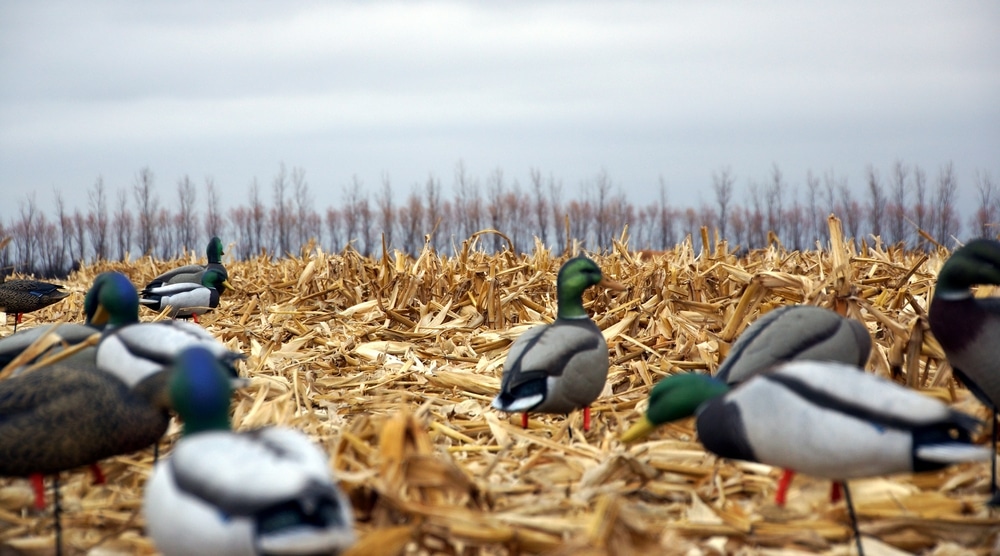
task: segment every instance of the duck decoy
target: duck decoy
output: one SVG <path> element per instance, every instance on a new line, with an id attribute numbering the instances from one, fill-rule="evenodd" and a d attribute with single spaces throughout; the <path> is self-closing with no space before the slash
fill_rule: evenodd
<path id="1" fill-rule="evenodd" d="M 57 501 L 54 507 L 57 553 L 61 548 L 57 477 L 59 472 L 86 465 L 90 465 L 98 482 L 103 482 L 97 462 L 105 458 L 138 450 L 155 444 L 166 430 L 169 420 L 165 373 L 152 374 L 131 386 L 117 375 L 98 368 L 95 348 L 88 348 L 85 352 L 54 363 L 44 363 L 0 382 L 0 475 L 29 477 L 35 490 L 37 508 L 45 508 L 43 475 L 54 475 L 53 485 Z M 134 286 L 122 275 L 109 275 L 107 280 L 94 280 L 100 287 L 98 299 L 109 302 L 108 307 L 100 306 L 96 311 L 97 321 L 118 322 L 134 318 L 138 311 L 138 299 Z M 131 298 L 120 296 L 123 283 L 131 292 Z"/>
<path id="2" fill-rule="evenodd" d="M 103 330 L 110 320 L 119 325 L 131 322 L 127 305 L 129 295 L 135 296 L 135 288 L 126 279 L 124 283 L 111 277 L 115 273 L 105 272 L 96 277 L 84 300 L 85 324 L 61 323 L 53 325 L 42 325 L 18 332 L 0 340 L 0 368 L 5 367 L 31 345 L 51 331 L 56 330 L 62 344 L 68 347 L 82 343 Z"/>
<path id="3" fill-rule="evenodd" d="M 197 316 L 219 306 L 220 292 L 229 289 L 234 289 L 228 281 L 223 273 L 214 268 L 209 268 L 202 272 L 201 283 L 181 282 L 164 284 L 143 289 L 140 293 L 140 303 L 158 312 L 169 309 L 168 313 L 171 318 L 184 317 L 192 317 L 197 323 Z"/>
<path id="4" fill-rule="evenodd" d="M 186 265 L 172 269 L 157 276 L 146 285 L 144 291 L 169 284 L 190 283 L 198 285 L 203 284 L 203 276 L 206 270 L 213 269 L 222 274 L 223 278 L 227 283 L 219 290 L 220 294 L 224 293 L 225 289 L 230 287 L 228 283 L 228 273 L 221 261 L 224 254 L 221 240 L 217 237 L 212 237 L 206 248 L 207 264 L 203 265 L 199 264 Z"/>
<path id="5" fill-rule="evenodd" d="M 991 411 L 991 421 L 993 452 L 991 468 L 991 505 L 1000 505 L 1000 488 L 997 483 L 997 470 L 996 451 L 998 436 L 997 410 L 1000 403 L 1000 297 L 975 298 L 970 288 L 975 285 L 1000 285 L 1000 242 L 988 239 L 975 239 L 954 251 L 939 270 L 928 316 L 931 330 L 943 349 L 956 377 Z"/>
<path id="6" fill-rule="evenodd" d="M 333 480 L 327 455 L 304 434 L 294 429 L 269 427 L 237 432 L 231 430 L 229 411 L 232 387 L 226 371 L 209 351 L 196 347 L 183 351 L 174 361 L 169 394 L 183 425 L 182 435 L 169 456 L 157 463 L 146 485 L 143 506 L 148 533 L 165 556 L 180 555 L 335 554 L 355 542 L 351 505 Z"/>
<path id="7" fill-rule="evenodd" d="M 871 337 L 865 325 L 857 320 L 846 318 L 833 311 L 818 306 L 792 305 L 774 309 L 754 321 L 735 341 L 726 358 L 718 368 L 715 378 L 732 386 L 740 383 L 780 363 L 793 360 L 835 361 L 853 365 L 863 369 L 870 355 L 872 343 Z M 785 469 L 779 481 L 775 496 L 776 504 L 785 505 L 788 489 L 794 476 L 794 471 Z M 831 489 L 831 502 L 839 500 L 839 483 L 834 482 Z"/>
<path id="8" fill-rule="evenodd" d="M 17 325 L 21 323 L 23 314 L 44 308 L 57 302 L 69 296 L 70 292 L 65 291 L 63 286 L 42 281 L 27 279 L 14 279 L 0 281 L 0 311 L 15 314 L 15 322 L 14 329 L 16 333 Z"/>
<path id="9" fill-rule="evenodd" d="M 790 361 L 753 377 L 735 388 L 706 375 L 690 373 L 670 376 L 659 381 L 650 392 L 648 408 L 641 419 L 620 437 L 627 443 L 646 436 L 658 425 L 695 415 L 698 438 L 706 449 L 722 457 L 762 463 L 841 482 L 859 553 L 864 553 L 847 484 L 848 479 L 898 473 L 930 471 L 960 462 L 986 461 L 991 451 L 971 443 L 970 434 L 980 423 L 976 418 L 952 409 L 937 400 L 840 362 Z"/>
<path id="10" fill-rule="evenodd" d="M 588 287 L 595 286 L 621 291 L 625 286 L 604 276 L 596 263 L 587 257 L 579 256 L 570 259 L 563 264 L 557 276 L 557 317 L 554 322 L 528 329 L 514 341 L 504 363 L 500 394 L 492 401 L 492 407 L 505 412 L 522 412 L 522 426 L 528 428 L 528 412 L 566 414 L 582 407 L 584 412 L 584 431 L 590 431 L 590 404 L 597 399 L 604 387 L 609 369 L 608 347 L 600 329 L 583 308 L 582 294 Z"/>

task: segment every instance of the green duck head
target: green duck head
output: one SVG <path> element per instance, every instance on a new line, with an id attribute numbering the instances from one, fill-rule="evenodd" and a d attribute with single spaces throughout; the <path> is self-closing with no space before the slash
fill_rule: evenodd
<path id="1" fill-rule="evenodd" d="M 729 391 L 729 386 L 707 375 L 692 373 L 668 376 L 655 385 L 649 395 L 649 404 L 645 416 L 621 436 L 621 441 L 630 442 L 645 437 L 654 430 L 656 426 L 675 421 L 694 415 L 702 404 Z"/>
<path id="2" fill-rule="evenodd" d="M 980 284 L 1000 285 L 1000 242 L 988 239 L 976 239 L 955 250 L 939 271 L 934 295 L 967 294 L 969 287 Z"/>
<path id="3" fill-rule="evenodd" d="M 175 358 L 171 368 L 171 376 L 169 384 L 170 399 L 173 407 L 183 422 L 185 435 L 206 431 L 230 429 L 229 410 L 232 390 L 231 377 L 209 350 L 203 347 L 192 347 L 183 351 Z"/>
<path id="4" fill-rule="evenodd" d="M 222 242 L 219 237 L 215 236 L 209 242 L 206 249 L 206 255 L 209 264 L 221 264 L 221 259 L 224 254 Z"/>
<path id="5" fill-rule="evenodd" d="M 84 304 L 86 322 L 92 326 L 101 328 L 110 326 L 115 327 L 138 322 L 139 299 L 136 288 L 126 276 L 117 272 L 106 272 L 97 276 L 85 297 Z"/>
<path id="6" fill-rule="evenodd" d="M 604 277 L 599 267 L 593 260 L 581 255 L 570 259 L 563 264 L 558 274 L 557 280 L 558 318 L 587 318 L 588 316 L 583 306 L 582 295 L 587 288 L 598 285 L 611 289 L 620 291 L 625 289 L 624 285 Z"/>
<path id="7" fill-rule="evenodd" d="M 223 273 L 213 268 L 208 268 L 204 273 L 202 277 L 201 284 L 203 286 L 216 289 L 220 294 L 225 291 L 230 290 L 236 291 Z"/>

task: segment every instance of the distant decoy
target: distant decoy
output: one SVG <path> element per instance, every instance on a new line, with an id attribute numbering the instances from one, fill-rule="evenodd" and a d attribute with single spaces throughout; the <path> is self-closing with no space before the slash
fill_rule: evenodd
<path id="1" fill-rule="evenodd" d="M 15 314 L 15 324 L 14 329 L 16 333 L 17 325 L 21 323 L 23 314 L 41 309 L 62 300 L 70 295 L 63 286 L 42 281 L 27 279 L 14 279 L 0 281 L 0 311 Z"/>
<path id="2" fill-rule="evenodd" d="M 1000 285 L 1000 242 L 988 239 L 976 239 L 955 250 L 940 269 L 929 311 L 929 322 L 931 330 L 943 349 L 956 377 L 992 412 L 991 420 L 993 451 L 991 470 L 991 505 L 1000 505 L 1000 488 L 997 483 L 997 463 L 995 454 L 998 438 L 997 410 L 1000 405 L 1000 297 L 975 298 L 970 288 L 975 285 Z"/>
<path id="3" fill-rule="evenodd" d="M 623 441 L 633 441 L 648 435 L 656 426 L 695 415 L 698 438 L 707 450 L 721 457 L 758 462 L 842 482 L 859 553 L 863 551 L 847 479 L 890 474 L 929 471 L 959 462 L 984 461 L 990 457 L 990 450 L 971 443 L 970 434 L 980 423 L 973 417 L 954 410 L 939 401 L 841 362 L 793 361 L 775 366 L 771 371 L 757 375 L 734 389 L 706 375 L 692 374 L 673 375 L 659 381 L 650 392 L 648 409 L 642 419 L 621 436 Z"/>
<path id="4" fill-rule="evenodd" d="M 500 393 L 492 403 L 492 407 L 505 412 L 522 412 L 522 426 L 528 427 L 528 412 L 566 414 L 580 408 L 584 409 L 584 431 L 590 429 L 590 404 L 596 400 L 604 388 L 609 368 L 608 348 L 601 331 L 583 307 L 582 294 L 590 286 L 599 286 L 614 290 L 624 290 L 625 286 L 603 276 L 597 264 L 589 258 L 579 256 L 570 259 L 563 264 L 557 277 L 558 318 L 552 323 L 531 328 L 520 335 L 511 346 L 504 364 Z"/>
<path id="5" fill-rule="evenodd" d="M 715 378 L 732 386 L 740 383 L 778 364 L 793 360 L 835 361 L 854 365 L 863 369 L 870 355 L 872 343 L 871 337 L 865 325 L 857 320 L 846 318 L 833 311 L 821 307 L 804 305 L 794 305 L 777 308 L 765 314 L 753 322 L 736 340 L 716 373 Z M 787 492 L 795 472 L 786 468 L 778 484 L 775 497 L 776 504 L 785 505 Z M 834 482 L 831 492 L 831 502 L 839 499 L 839 483 Z"/>
<path id="6" fill-rule="evenodd" d="M 197 323 L 197 316 L 219 306 L 220 292 L 229 289 L 233 289 L 223 273 L 214 268 L 208 268 L 202 274 L 201 283 L 181 282 L 160 285 L 143 289 L 140 293 L 140 304 L 156 311 L 170 310 L 168 314 L 173 318 L 182 317 L 193 317 Z"/>
<path id="7" fill-rule="evenodd" d="M 207 264 L 191 264 L 172 269 L 156 277 L 145 286 L 144 290 L 148 290 L 169 284 L 189 283 L 199 285 L 203 284 L 203 276 L 206 270 L 213 269 L 222 274 L 225 285 L 219 290 L 220 294 L 224 293 L 225 289 L 231 287 L 228 283 L 228 273 L 221 261 L 224 254 L 221 240 L 217 237 L 212 237 L 206 248 Z"/>
<path id="8" fill-rule="evenodd" d="M 231 431 L 229 412 L 231 393 L 228 374 L 211 353 L 198 347 L 183 351 L 174 362 L 170 388 L 172 402 L 185 426 L 169 457 L 158 463 L 147 483 L 143 505 L 148 533 L 165 556 L 180 555 L 336 554 L 354 542 L 353 519 L 350 504 L 332 478 L 327 455 L 306 436 L 295 429 L 270 427 L 238 432 Z"/>

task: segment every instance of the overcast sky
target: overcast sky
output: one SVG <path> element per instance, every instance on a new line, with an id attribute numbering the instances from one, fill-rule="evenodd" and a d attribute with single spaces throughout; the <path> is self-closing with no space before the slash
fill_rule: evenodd
<path id="1" fill-rule="evenodd" d="M 638 203 L 654 198 L 662 176 L 671 202 L 686 206 L 712 201 L 711 173 L 729 165 L 737 179 L 737 201 L 742 201 L 747 182 L 767 180 L 773 163 L 780 167 L 790 185 L 804 190 L 805 173 L 832 170 L 861 191 L 866 165 L 873 164 L 886 179 L 895 160 L 921 165 L 932 179 L 942 164 L 954 161 L 963 204 L 972 204 L 976 170 L 1000 175 L 1000 1 L 894 2 L 407 2 L 47 2 L 6 0 L 0 3 L 0 217 L 10 218 L 34 188 L 40 207 L 52 214 L 57 189 L 70 207 L 86 208 L 86 191 L 102 176 L 109 193 L 131 188 L 138 170 L 150 167 L 161 203 L 174 203 L 178 179 L 188 174 L 198 185 L 213 177 L 226 206 L 243 203 L 255 176 L 270 203 L 270 183 L 282 164 L 303 169 L 318 208 L 338 204 L 354 175 L 375 191 L 386 174 L 400 197 L 433 174 L 449 188 L 458 161 L 483 182 L 496 167 L 525 186 L 530 167 L 561 180 L 568 196 L 603 170 Z"/>

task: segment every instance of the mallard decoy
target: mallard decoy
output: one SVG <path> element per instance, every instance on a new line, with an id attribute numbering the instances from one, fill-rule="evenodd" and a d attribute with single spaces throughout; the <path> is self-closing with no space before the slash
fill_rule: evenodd
<path id="1" fill-rule="evenodd" d="M 103 482 L 97 461 L 154 445 L 166 430 L 169 420 L 165 373 L 152 374 L 131 386 L 114 374 L 98 368 L 95 348 L 90 348 L 73 357 L 31 369 L 0 382 L 0 475 L 29 477 L 35 490 L 37 508 L 45 508 L 43 476 L 90 464 L 98 482 Z M 93 322 L 121 323 L 137 318 L 139 300 L 134 287 L 123 275 L 112 273 L 95 281 L 96 297 L 100 305 L 94 311 Z M 61 549 L 58 498 L 55 507 L 57 553 Z"/>
<path id="2" fill-rule="evenodd" d="M 715 376 L 718 380 L 734 385 L 744 381 L 776 364 L 792 360 L 837 361 L 863 367 L 869 358 L 872 344 L 871 336 L 864 324 L 856 320 L 843 317 L 835 312 L 818 306 L 792 305 L 777 308 L 763 315 L 746 328 L 733 344 L 726 358 L 719 367 Z"/>
<path id="3" fill-rule="evenodd" d="M 856 320 L 843 317 L 835 312 L 821 307 L 804 305 L 795 305 L 777 308 L 765 314 L 752 323 L 736 340 L 715 375 L 716 379 L 731 385 L 736 385 L 780 363 L 793 360 L 837 361 L 863 368 L 871 353 L 872 339 L 864 324 Z M 778 505 L 784 505 L 794 472 L 786 469 L 778 483 L 775 500 Z M 834 482 L 831 491 L 831 502 L 839 500 L 839 483 Z"/>
<path id="4" fill-rule="evenodd" d="M 183 351 L 175 361 L 170 386 L 171 401 L 183 423 L 183 431 L 170 456 L 157 464 L 147 483 L 143 503 L 148 532 L 164 555 L 334 554 L 354 543 L 353 519 L 349 502 L 332 479 L 327 455 L 305 435 L 293 429 L 270 427 L 238 432 L 231 431 L 229 412 L 231 388 L 227 373 L 209 351 L 197 347 Z"/>
<path id="5" fill-rule="evenodd" d="M 668 376 L 655 385 L 649 396 L 649 405 L 642 419 L 621 436 L 626 443 L 646 436 L 655 426 L 695 415 L 698 438 L 707 450 L 721 457 L 758 462 L 841 482 L 860 554 L 862 546 L 846 480 L 854 478 L 935 470 L 955 463 L 987 460 L 991 450 L 971 444 L 970 434 L 980 423 L 973 417 L 954 410 L 939 401 L 840 362 L 791 361 L 760 374 L 733 388 L 709 376 L 694 373 Z"/>
<path id="6" fill-rule="evenodd" d="M 229 289 L 233 289 L 223 273 L 213 268 L 208 268 L 202 274 L 201 283 L 182 282 L 165 284 L 153 287 L 147 287 L 140 292 L 140 304 L 159 312 L 168 309 L 170 318 L 185 317 L 193 317 L 197 323 L 197 316 L 219 306 L 220 292 Z"/>
<path id="7" fill-rule="evenodd" d="M 624 290 L 625 286 L 603 276 L 597 264 L 589 258 L 579 256 L 570 259 L 563 264 L 557 276 L 557 319 L 552 323 L 531 328 L 520 335 L 512 345 L 504 364 L 500 393 L 492 403 L 492 407 L 505 412 L 522 412 L 522 426 L 527 427 L 529 412 L 566 414 L 581 407 L 584 411 L 584 431 L 590 429 L 590 405 L 603 391 L 609 369 L 608 348 L 600 329 L 583 308 L 582 294 L 590 286 L 599 286 L 614 290 Z"/>
<path id="8" fill-rule="evenodd" d="M 221 273 L 226 284 L 219 290 L 220 294 L 224 293 L 225 289 L 230 287 L 228 283 L 228 273 L 221 261 L 224 254 L 221 240 L 217 237 L 212 237 L 206 248 L 207 264 L 203 265 L 197 264 L 186 265 L 168 271 L 157 276 L 146 285 L 144 291 L 169 284 L 190 283 L 198 285 L 203 284 L 203 274 L 208 269 L 214 269 Z"/>
<path id="9" fill-rule="evenodd" d="M 15 279 L 0 281 L 0 311 L 15 314 L 15 324 L 14 329 L 16 333 L 17 325 L 21 323 L 23 314 L 44 308 L 57 302 L 69 296 L 69 292 L 65 291 L 63 286 L 42 281 L 27 279 Z"/>
<path id="10" fill-rule="evenodd" d="M 1000 297 L 975 298 L 970 289 L 973 285 L 1000 285 L 1000 242 L 987 239 L 976 239 L 955 250 L 940 269 L 929 311 L 929 322 L 931 330 L 943 349 L 956 377 L 985 405 L 991 410 L 992 439 L 994 455 L 991 466 L 991 505 L 1000 505 L 1000 488 L 997 483 L 997 464 L 995 455 L 998 437 L 997 411 L 1000 401 Z"/>
<path id="11" fill-rule="evenodd" d="M 122 274 L 106 272 L 96 277 L 84 300 L 85 324 L 61 323 L 57 325 L 42 325 L 13 334 L 0 340 L 0 368 L 4 367 L 40 338 L 55 329 L 63 345 L 70 346 L 80 344 L 104 329 L 106 325 L 122 325 L 139 320 L 134 306 L 130 311 L 130 298 L 136 298 L 135 288 Z"/>

